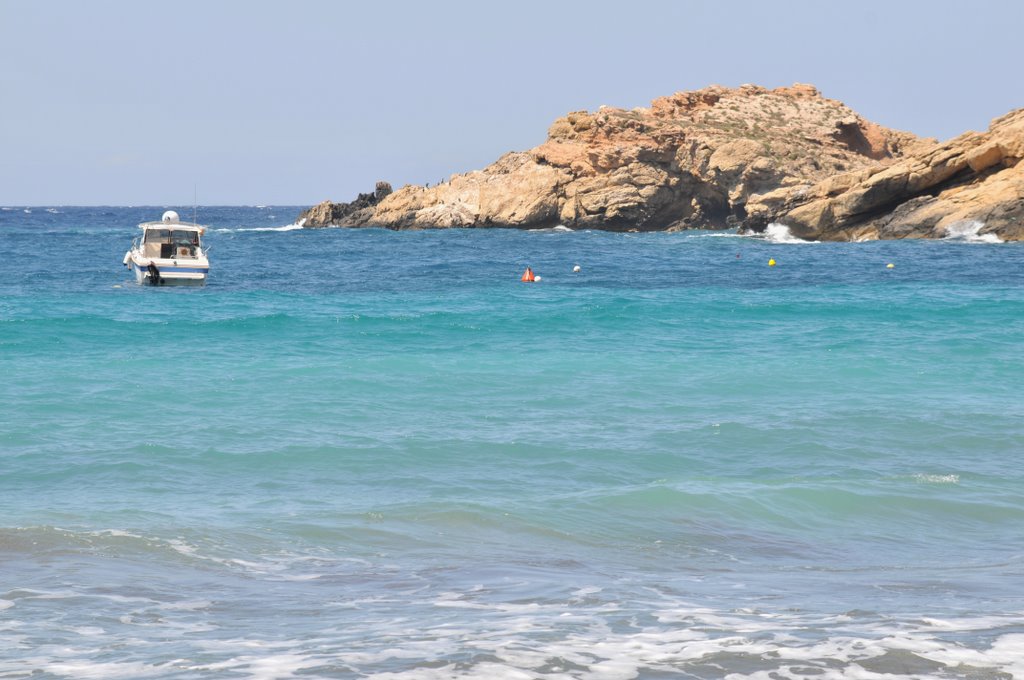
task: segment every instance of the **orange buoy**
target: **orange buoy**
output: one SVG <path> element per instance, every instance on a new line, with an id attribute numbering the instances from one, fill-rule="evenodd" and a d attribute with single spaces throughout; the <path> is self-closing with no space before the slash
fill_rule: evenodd
<path id="1" fill-rule="evenodd" d="M 521 282 L 535 282 L 535 276 L 531 268 L 527 267 L 521 278 Z"/>

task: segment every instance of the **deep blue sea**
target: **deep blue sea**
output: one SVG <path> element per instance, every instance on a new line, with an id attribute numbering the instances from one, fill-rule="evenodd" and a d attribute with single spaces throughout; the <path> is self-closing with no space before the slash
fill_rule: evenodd
<path id="1" fill-rule="evenodd" d="M 172 207 L 191 220 L 191 205 L 124 208 L 3 208 L 0 219 L 0 678 L 224 678 L 553 679 L 1024 678 L 1024 245 L 941 241 L 804 244 L 718 233 L 627 233 L 486 230 L 392 231 L 293 228 L 300 207 L 199 207 L 211 263 L 209 283 L 198 289 L 140 287 L 121 264 L 139 224 Z M 530 285 L 518 280 L 528 264 L 543 280 Z"/>

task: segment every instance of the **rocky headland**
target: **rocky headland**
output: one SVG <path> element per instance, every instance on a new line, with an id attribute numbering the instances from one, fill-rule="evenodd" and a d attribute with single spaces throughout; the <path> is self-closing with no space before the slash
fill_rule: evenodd
<path id="1" fill-rule="evenodd" d="M 946 142 L 929 146 L 888 165 L 880 165 L 840 174 L 814 184 L 783 188 L 750 198 L 745 229 L 761 232 L 769 223 L 784 224 L 795 237 L 812 240 L 860 240 L 913 238 L 943 238 L 968 233 L 982 237 L 990 235 L 1001 240 L 1024 240 L 1024 128 L 1024 108 L 995 119 L 986 133 L 968 132 Z"/>
<path id="2" fill-rule="evenodd" d="M 639 231 L 738 228 L 757 232 L 774 222 L 785 224 L 800 238 L 841 240 L 946 235 L 951 227 L 976 221 L 1003 239 L 1021 238 L 1022 152 L 1024 145 L 1024 110 L 996 120 L 988 133 L 967 133 L 942 144 L 869 122 L 840 102 L 823 97 L 814 86 L 800 84 L 771 90 L 748 84 L 735 89 L 716 86 L 653 100 L 650 107 L 627 110 L 603 106 L 596 112 L 576 111 L 554 121 L 543 144 L 528 151 L 509 152 L 484 169 L 455 175 L 434 187 L 407 185 L 395 191 L 385 182 L 350 203 L 324 202 L 300 214 L 304 226 L 377 227 L 409 229 L 461 227 L 549 228 L 560 224 L 574 229 L 635 230 Z"/>
<path id="3" fill-rule="evenodd" d="M 788 186 L 806 185 L 845 171 L 862 169 L 899 158 L 922 143 L 914 135 L 887 129 L 865 120 L 840 102 L 823 97 L 813 86 L 801 85 L 771 90 L 747 84 L 733 89 L 716 86 L 657 99 L 647 108 L 623 109 L 604 107 L 596 112 L 576 111 L 554 121 L 543 144 L 528 151 L 508 153 L 484 169 L 454 176 L 434 187 L 407 185 L 371 204 L 362 196 L 352 204 L 325 202 L 302 214 L 306 226 L 378 226 L 390 228 L 482 227 L 542 228 L 556 226 L 618 230 L 721 229 L 743 223 L 748 197 Z"/>

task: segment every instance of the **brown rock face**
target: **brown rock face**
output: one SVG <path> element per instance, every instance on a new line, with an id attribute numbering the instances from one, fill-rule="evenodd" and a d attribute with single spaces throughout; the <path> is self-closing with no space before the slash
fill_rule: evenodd
<path id="1" fill-rule="evenodd" d="M 993 121 L 987 133 L 968 132 L 945 143 L 930 145 L 894 163 L 840 175 L 812 185 L 783 188 L 750 200 L 745 228 L 758 232 L 772 222 L 784 224 L 798 237 L 816 240 L 855 240 L 905 238 L 940 238 L 969 230 L 980 237 L 990 233 L 1003 240 L 1024 240 L 1024 109 L 1019 109 Z"/>
<path id="2" fill-rule="evenodd" d="M 573 228 L 663 230 L 690 228 L 723 228 L 741 223 L 749 197 L 793 185 L 808 185 L 846 171 L 866 168 L 894 160 L 921 143 L 914 136 L 869 123 L 838 101 L 823 98 L 813 86 L 803 85 L 770 90 L 747 84 L 734 89 L 717 86 L 654 100 L 650 107 L 627 110 L 603 107 L 596 112 L 576 111 L 556 120 L 550 127 L 547 141 L 530 151 L 509 153 L 483 170 L 454 176 L 436 187 L 405 186 L 371 206 L 336 208 L 319 207 L 307 216 L 307 225 L 380 226 L 391 228 L 472 227 L 546 228 L 561 224 Z"/>

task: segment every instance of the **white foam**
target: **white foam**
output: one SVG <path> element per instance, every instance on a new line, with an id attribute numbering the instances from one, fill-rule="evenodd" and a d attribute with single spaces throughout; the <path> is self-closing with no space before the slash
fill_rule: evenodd
<path id="1" fill-rule="evenodd" d="M 1019 619 L 1014 617 L 994 615 L 990 616 L 966 617 L 946 619 L 940 619 L 928 617 L 923 617 L 919 620 L 929 629 L 963 632 L 970 631 L 994 630 L 999 628 L 1020 625 Z"/>
<path id="2" fill-rule="evenodd" d="M 245 669 L 249 678 L 253 680 L 276 680 L 280 678 L 293 677 L 296 672 L 320 665 L 322 661 L 299 654 L 278 654 L 246 660 Z"/>
<path id="3" fill-rule="evenodd" d="M 907 634 L 896 634 L 879 642 L 889 649 L 909 652 L 928 660 L 945 665 L 949 669 L 967 666 L 989 669 L 997 669 L 1015 678 L 1024 677 L 1024 634 L 1009 634 L 1001 636 L 995 640 L 989 649 L 973 649 L 958 644 L 932 639 L 923 639 Z"/>
<path id="4" fill-rule="evenodd" d="M 14 606 L 14 602 L 13 602 L 9 600 L 0 600 L 0 610 L 8 609 L 9 608 Z"/>
<path id="5" fill-rule="evenodd" d="M 257 562 L 239 559 L 229 559 L 228 563 L 240 566 L 251 572 L 259 574 L 264 574 L 281 571 L 285 568 L 285 565 L 272 562 Z"/>
<path id="6" fill-rule="evenodd" d="M 76 659 L 47 664 L 41 670 L 59 675 L 77 678 L 134 678 L 164 674 L 167 669 L 139 662 L 109 662 L 105 663 L 93 662 L 82 659 Z"/>
<path id="7" fill-rule="evenodd" d="M 146 540 L 144 536 L 126 531 L 117 529 L 106 529 L 88 532 L 88 535 L 97 536 L 126 537 L 141 539 Z"/>
<path id="8" fill-rule="evenodd" d="M 303 229 L 307 218 L 303 218 L 296 223 L 277 227 L 263 227 L 223 228 L 214 229 L 213 231 L 221 233 L 250 232 L 284 232 Z"/>
<path id="9" fill-rule="evenodd" d="M 95 626 L 83 626 L 70 629 L 78 635 L 85 637 L 94 637 L 102 635 L 106 633 L 105 629 Z"/>
<path id="10" fill-rule="evenodd" d="M 296 673 L 324 664 L 325 660 L 321 654 L 310 654 L 296 648 L 293 642 L 273 642 L 261 640 L 246 640 L 204 640 L 196 642 L 198 647 L 209 652 L 245 652 L 224 660 L 186 666 L 187 670 L 196 671 L 233 671 L 251 679 L 269 680 L 294 677 Z"/>
<path id="11" fill-rule="evenodd" d="M 1022 629 L 1024 614 L 927 618 L 918 615 L 820 614 L 785 608 L 772 609 L 764 598 L 741 607 L 704 606 L 645 587 L 649 597 L 627 598 L 620 606 L 618 589 L 582 582 L 565 589 L 563 598 L 531 602 L 503 598 L 500 586 L 477 585 L 441 591 L 426 585 L 415 598 L 407 592 L 323 605 L 364 608 L 358 604 L 370 604 L 368 614 L 335 621 L 333 626 L 291 639 L 222 638 L 194 634 L 212 629 L 211 623 L 231 625 L 215 608 L 198 618 L 184 613 L 184 624 L 173 612 L 205 611 L 211 604 L 203 599 L 158 606 L 159 620 L 150 606 L 138 612 L 137 627 L 153 626 L 161 642 L 175 631 L 182 658 L 148 665 L 133 661 L 134 656 L 112 657 L 107 639 L 102 652 L 77 648 L 84 640 L 73 639 L 32 652 L 39 655 L 7 667 L 0 659 L 0 678 L 10 669 L 15 677 L 28 668 L 70 677 L 140 677 L 157 674 L 232 675 L 251 678 L 301 677 L 326 665 L 352 676 L 394 680 L 514 678 L 605 678 L 613 680 L 659 675 L 700 676 L 714 662 L 724 678 L 791 679 L 805 678 L 876 680 L 898 677 L 902 657 L 911 654 L 939 665 L 920 664 L 914 678 L 954 677 L 968 665 L 987 677 L 1001 673 L 1024 678 L 1024 634 L 1000 632 Z M 265 557 L 269 564 L 317 563 L 321 556 Z M 224 560 L 237 567 L 267 569 L 262 561 Z M 72 631 L 87 637 L 100 634 L 99 628 L 86 625 Z M 524 583 L 511 583 L 507 595 L 516 596 Z M 965 630 L 992 633 L 968 636 L 971 646 L 962 641 Z M 135 630 L 131 647 L 146 643 Z"/>
<path id="12" fill-rule="evenodd" d="M 999 637 L 990 649 L 971 649 L 935 636 L 938 631 L 980 630 L 1020 623 L 1019 619 L 958 620 L 935 627 L 935 621 L 857 621 L 845 616 L 832 617 L 833 635 L 819 639 L 815 633 L 823 622 L 797 614 L 764 612 L 748 609 L 723 611 L 687 606 L 652 612 L 662 625 L 612 631 L 599 608 L 573 607 L 570 623 L 561 625 L 548 617 L 565 615 L 564 606 L 540 606 L 510 618 L 507 604 L 475 602 L 476 608 L 503 613 L 491 626 L 466 630 L 456 627 L 441 626 L 414 631 L 403 647 L 406 652 L 428 649 L 436 659 L 441 649 L 472 647 L 477 654 L 489 654 L 495 660 L 466 667 L 453 664 L 429 670 L 420 667 L 368 676 L 383 678 L 433 678 L 536 677 L 540 668 L 555 659 L 584 668 L 587 678 L 632 678 L 649 673 L 673 673 L 713 656 L 760 658 L 757 669 L 725 675 L 730 678 L 803 678 L 810 667 L 822 678 L 893 678 L 892 673 L 866 671 L 861 661 L 884 658 L 888 653 L 905 651 L 946 665 L 939 675 L 964 663 L 998 671 L 1015 672 L 1021 663 L 1024 635 Z M 399 658 L 389 650 L 343 650 L 334 658 L 357 666 Z M 552 677 L 582 677 L 550 666 L 544 671 Z M 460 593 L 441 593 L 441 599 L 449 605 Z M 546 641 L 540 644 L 532 635 L 543 630 Z M 564 635 L 548 636 L 565 625 Z M 915 675 L 923 679 L 938 675 Z"/>
<path id="13" fill-rule="evenodd" d="M 185 556 L 203 559 L 207 559 L 197 554 L 197 548 L 187 543 L 182 539 L 171 539 L 166 542 L 168 546 L 177 552 Z"/>
<path id="14" fill-rule="evenodd" d="M 952 240 L 973 243 L 1002 243 L 1003 241 L 996 235 L 992 233 L 984 234 L 978 233 L 986 226 L 983 222 L 976 220 L 963 220 L 952 223 L 946 227 L 944 240 Z"/>
<path id="15" fill-rule="evenodd" d="M 959 474 L 947 474 L 943 475 L 939 474 L 917 474 L 913 476 L 915 480 L 921 483 L 942 484 L 958 484 L 960 480 Z"/>
<path id="16" fill-rule="evenodd" d="M 709 232 L 689 233 L 685 235 L 685 238 L 690 239 L 717 238 L 747 238 L 749 234 L 741 234 L 734 231 L 726 231 L 724 232 Z"/>
<path id="17" fill-rule="evenodd" d="M 207 609 L 213 604 L 208 600 L 193 600 L 191 601 L 185 601 L 174 603 L 163 604 L 158 607 L 160 609 L 172 611 L 198 611 Z"/>
<path id="18" fill-rule="evenodd" d="M 574 233 L 576 231 L 564 225 L 557 225 L 550 228 L 527 229 L 526 231 L 534 233 Z"/>
<path id="19" fill-rule="evenodd" d="M 793 236 L 789 227 L 779 223 L 770 223 L 766 227 L 762 237 L 766 240 L 773 243 L 788 244 L 802 244 L 817 243 L 814 241 L 808 241 Z"/>
<path id="20" fill-rule="evenodd" d="M 654 674 L 692 674 L 714 658 L 724 677 L 757 679 L 814 677 L 859 680 L 899 677 L 900 659 L 886 660 L 893 653 L 910 654 L 942 666 L 913 675 L 921 680 L 955 675 L 964 666 L 1024 678 L 1024 633 L 994 636 L 988 646 L 967 647 L 948 634 L 966 630 L 994 630 L 1021 625 L 1019 616 L 950 620 L 871 617 L 868 621 L 841 615 L 824 619 L 787 612 L 763 612 L 755 609 L 721 610 L 678 606 L 667 612 L 652 611 L 662 625 L 611 626 L 599 607 L 581 607 L 570 602 L 538 604 L 514 617 L 508 602 L 477 602 L 481 610 L 492 609 L 497 617 L 480 620 L 418 622 L 402 614 L 396 618 L 371 617 L 355 627 L 328 629 L 315 638 L 280 640 L 196 638 L 192 644 L 204 661 L 175 660 L 154 666 L 135 662 L 98 662 L 81 658 L 83 650 L 64 646 L 47 650 L 52 658 L 32 657 L 30 667 L 74 677 L 135 677 L 174 672 L 227 672 L 260 679 L 295 677 L 327 663 L 348 668 L 353 676 L 393 680 L 406 679 L 560 678 L 581 677 L 622 680 Z M 461 659 L 427 669 L 424 660 Z M 469 594 L 447 592 L 441 598 L 449 600 Z M 821 638 L 822 624 L 828 622 L 829 635 Z M 585 586 L 576 592 L 601 592 Z M 867 670 L 865 662 L 874 660 L 875 669 Z M 467 652 L 478 660 L 465 662 Z"/>
<path id="21" fill-rule="evenodd" d="M 286 581 L 292 581 L 296 582 L 316 580 L 324 577 L 324 574 L 319 574 L 314 573 L 310 574 L 300 574 L 296 575 L 280 574 L 279 579 Z"/>

